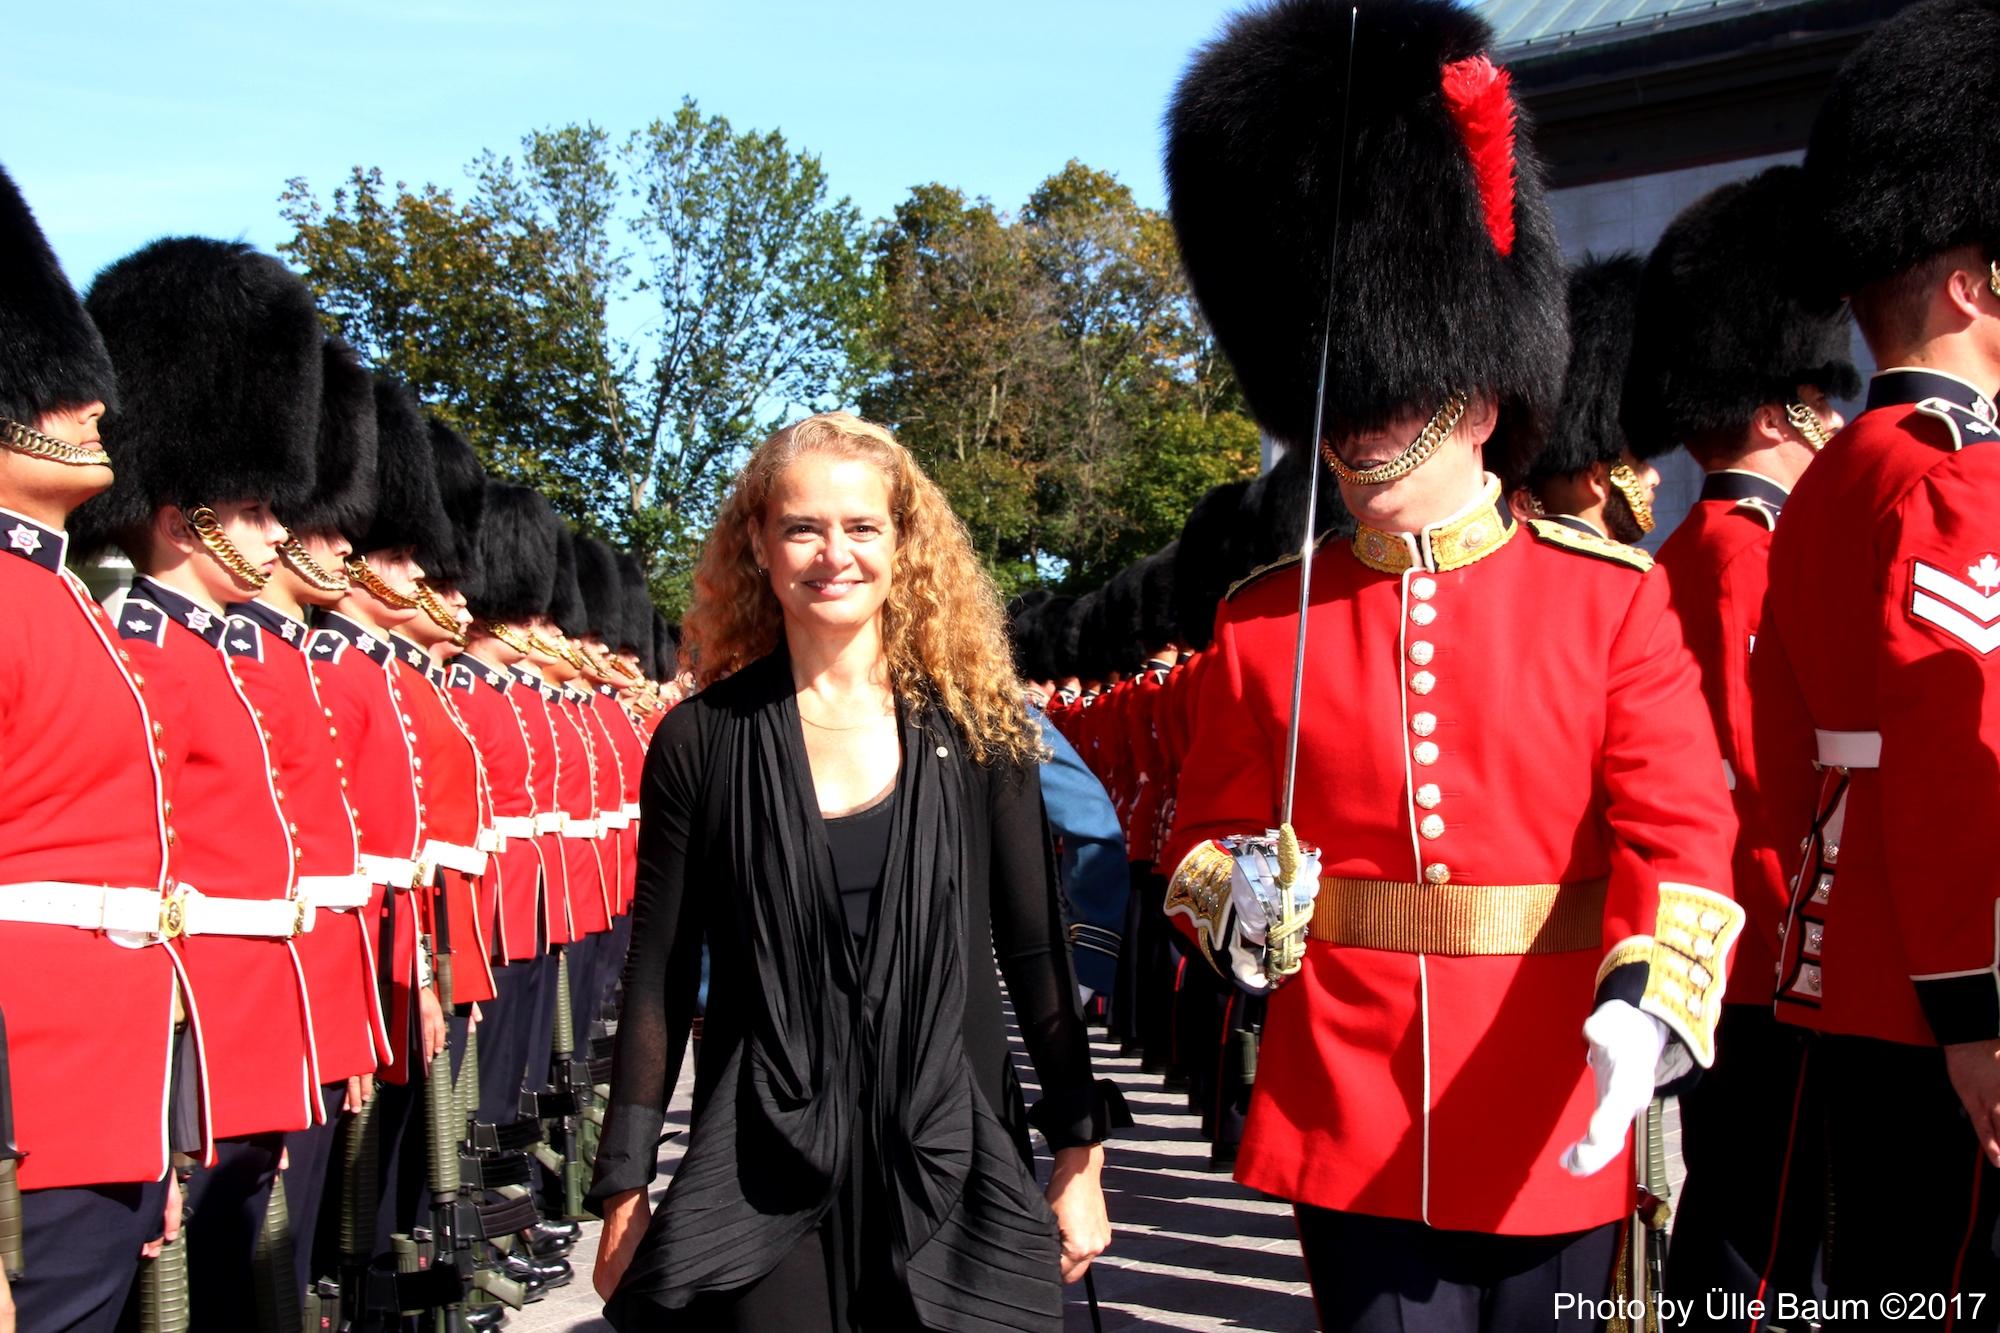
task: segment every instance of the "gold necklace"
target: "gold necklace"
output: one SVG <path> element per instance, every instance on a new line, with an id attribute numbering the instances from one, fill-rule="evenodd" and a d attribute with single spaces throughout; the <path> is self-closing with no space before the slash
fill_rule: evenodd
<path id="1" fill-rule="evenodd" d="M 822 731 L 835 732 L 845 732 L 861 730 L 879 723 L 883 718 L 894 716 L 892 703 L 873 719 L 850 725 L 833 725 L 817 721 L 807 715 L 802 707 L 799 711 L 800 718 L 806 724 Z"/>
<path id="2" fill-rule="evenodd" d="M 1370 469 L 1358 470 L 1346 464 L 1328 442 L 1321 440 L 1320 446 L 1323 456 L 1340 481 L 1349 485 L 1372 486 L 1395 480 L 1413 471 L 1433 456 L 1458 425 L 1468 405 L 1465 394 L 1451 393 L 1416 438 L 1395 457 Z"/>

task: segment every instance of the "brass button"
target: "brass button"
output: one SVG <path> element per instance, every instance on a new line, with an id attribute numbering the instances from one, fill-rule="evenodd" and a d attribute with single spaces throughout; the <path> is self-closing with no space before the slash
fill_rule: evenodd
<path id="1" fill-rule="evenodd" d="M 1419 671 L 1410 678 L 1410 687 L 1413 692 L 1419 695 L 1427 695 L 1434 689 L 1436 682 L 1434 675 L 1427 671 Z"/>
<path id="2" fill-rule="evenodd" d="M 1415 800 L 1418 806 L 1426 810 L 1435 809 L 1441 802 L 1441 791 L 1438 785 L 1434 783 L 1426 783 L 1419 786 L 1415 794 Z"/>
<path id="3" fill-rule="evenodd" d="M 1434 714 L 1427 712 L 1418 712 L 1411 719 L 1411 729 L 1416 736 L 1423 737 L 1430 737 L 1434 732 L 1437 725 L 1437 719 Z"/>
<path id="4" fill-rule="evenodd" d="M 1411 643 L 1408 648 L 1408 656 L 1411 662 L 1419 667 L 1429 665 L 1434 655 L 1434 645 L 1428 641 L 1418 640 Z"/>
<path id="5" fill-rule="evenodd" d="M 1414 579 L 1410 586 L 1410 594 L 1420 601 L 1428 601 L 1435 595 L 1437 588 L 1436 582 L 1432 577 L 1425 575 Z"/>
<path id="6" fill-rule="evenodd" d="M 1419 626 L 1427 626 L 1433 623 L 1437 617 L 1437 611 L 1434 605 L 1421 602 L 1411 608 L 1410 615 L 1412 622 Z"/>
<path id="7" fill-rule="evenodd" d="M 1436 839 L 1442 836 L 1445 829 L 1445 823 L 1441 816 L 1433 813 L 1425 816 L 1419 823 L 1419 832 L 1424 839 Z"/>
<path id="8" fill-rule="evenodd" d="M 152 724 L 152 732 L 155 737 L 159 737 L 163 735 L 164 729 L 163 724 L 155 720 Z"/>
<path id="9" fill-rule="evenodd" d="M 1416 763 L 1423 766 L 1429 766 L 1436 763 L 1440 753 L 1439 748 L 1434 742 L 1426 740 L 1418 742 L 1413 748 L 1412 753 Z"/>
<path id="10" fill-rule="evenodd" d="M 1440 885 L 1448 883 L 1451 877 L 1451 873 L 1448 866 L 1441 862 L 1428 864 L 1425 869 L 1425 880 L 1431 884 Z"/>

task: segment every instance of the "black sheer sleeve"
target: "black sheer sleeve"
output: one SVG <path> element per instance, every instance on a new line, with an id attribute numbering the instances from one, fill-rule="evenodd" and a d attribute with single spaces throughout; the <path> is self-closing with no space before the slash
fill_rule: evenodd
<path id="1" fill-rule="evenodd" d="M 703 930 L 699 896 L 687 891 L 688 868 L 698 808 L 700 758 L 695 706 L 681 705 L 662 724 L 648 752 L 643 772 L 632 938 L 624 975 L 624 996 L 616 1040 L 610 1102 L 586 1204 L 600 1215 L 605 1201 L 621 1192 L 650 1185 L 657 1173 L 658 1146 L 668 1100 L 679 1076 L 697 1003 Z"/>
<path id="2" fill-rule="evenodd" d="M 993 944 L 1021 1033 L 1043 1091 L 1028 1117 L 1054 1150 L 1097 1142 L 1132 1121 L 1114 1084 L 1092 1081 L 1088 1036 L 1081 1014 L 1061 908 L 1055 860 L 1036 767 L 999 761 L 989 774 L 992 851 L 991 904 Z"/>

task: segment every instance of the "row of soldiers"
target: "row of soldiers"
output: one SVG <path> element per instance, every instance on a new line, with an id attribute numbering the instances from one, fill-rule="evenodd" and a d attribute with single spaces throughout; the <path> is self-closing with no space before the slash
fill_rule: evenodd
<path id="1" fill-rule="evenodd" d="M 0 1096 L 0 1150 L 20 1188 L 18 1244 L 0 1246 L 22 1329 L 109 1330 L 142 1315 L 148 1328 L 337 1328 L 488 1327 L 548 1285 L 569 1281 L 597 1089 L 607 1080 L 601 1017 L 629 936 L 645 741 L 670 700 L 674 644 L 634 558 L 570 530 L 538 491 L 489 479 L 462 435 L 331 334 L 301 278 L 247 245 L 194 238 L 159 240 L 106 268 L 80 301 L 11 180 L 0 177 L 0 591 L 14 629 L 0 658 L 0 742 L 12 796 L 0 818 L 0 1011 L 12 1103 Z M 133 575 L 99 604 L 81 576 L 117 550 Z"/>
<path id="2" fill-rule="evenodd" d="M 1883 26 L 1833 84 L 1807 159 L 1717 188 L 1674 218 L 1653 250 L 1556 267 L 1528 141 L 1479 20 L 1447 6 L 1281 4 L 1243 17 L 1197 60 L 1170 115 L 1169 171 L 1183 260 L 1280 459 L 1267 474 L 1204 495 L 1174 543 L 1081 597 L 1037 597 L 1013 608 L 1020 668 L 1121 811 L 1132 875 L 1111 1028 L 1196 1100 L 1221 1167 L 1298 1204 L 1308 1269 L 1329 1328 L 1583 1326 L 1606 1311 L 1723 1328 L 1896 1318 L 1884 1296 L 1968 1328 L 1999 1322 L 1996 916 L 1983 839 L 1996 812 L 1994 664 L 2000 661 L 2000 413 L 2000 179 L 1990 170 L 1991 104 L 1964 63 L 2000 58 L 2000 10 L 1986 0 L 1930 0 Z M 1498 401 L 1483 491 L 1458 513 L 1412 530 L 1351 510 L 1451 449 L 1479 392 Z M 1297 834 L 1314 842 L 1303 966 L 1276 961 L 1281 909 L 1250 818 L 1276 819 L 1288 724 L 1299 727 Z M 1669 1248 L 1657 1102 L 1636 1164 L 1623 1157 L 1629 1067 L 1641 1087 L 1681 1093 L 1687 1178 Z M 1388 462 L 1343 457 L 1330 438 L 1432 397 L 1438 366 L 1458 365 L 1444 409 Z M 1655 459 L 1682 446 L 1703 471 L 1698 500 L 1652 558 Z M 1283 124 L 1292 96 L 1354 100 L 1354 121 Z M 1566 555 L 1541 576 L 1502 573 L 1514 533 Z M 1864 392 L 1849 350 L 1855 323 L 1879 366 L 1852 426 L 1835 406 Z M 1474 126 L 1506 119 L 1506 172 L 1484 172 Z M 1567 363 L 1535 365 L 1550 308 L 1567 311 Z M 1407 275 L 1450 273 L 1459 304 L 1431 305 Z M 1302 695 L 1287 698 L 1300 614 L 1308 623 Z M 1341 213 L 1332 181 L 1346 168 L 1369 186 Z M 1301 345 L 1331 346 L 1318 397 Z M 1299 552 L 1316 486 L 1311 596 Z M 1396 229 L 1405 201 L 1433 233 Z M 1325 268 L 1339 226 L 1345 270 Z M 1209 216 L 1218 197 L 1252 220 Z"/>

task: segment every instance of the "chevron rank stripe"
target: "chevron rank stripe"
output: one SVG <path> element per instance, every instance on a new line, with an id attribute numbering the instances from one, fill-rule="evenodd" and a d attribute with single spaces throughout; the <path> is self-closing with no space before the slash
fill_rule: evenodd
<path id="1" fill-rule="evenodd" d="M 1989 553 L 1966 571 L 1979 587 L 1921 559 L 1914 562 L 1911 617 L 1929 624 L 1957 638 L 1983 657 L 2000 647 L 2000 559 Z"/>

